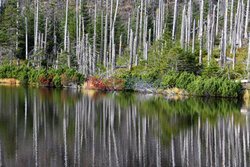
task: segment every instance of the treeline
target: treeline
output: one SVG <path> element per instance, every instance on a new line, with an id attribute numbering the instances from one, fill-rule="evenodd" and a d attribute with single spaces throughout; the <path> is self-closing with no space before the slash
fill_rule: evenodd
<path id="1" fill-rule="evenodd" d="M 193 54 L 195 61 L 187 64 L 195 67 L 200 66 L 208 67 L 212 62 L 216 62 L 221 69 L 233 70 L 241 74 L 241 78 L 246 78 L 249 71 L 250 50 L 248 52 L 244 48 L 250 45 L 249 34 L 249 0 L 232 0 L 228 1 L 214 0 L 208 1 L 202 0 L 198 1 L 192 0 L 177 0 L 169 1 L 159 0 L 157 6 L 152 0 L 144 0 L 136 1 L 135 5 L 130 11 L 128 19 L 124 21 L 124 18 L 120 15 L 121 7 L 121 0 L 94 1 L 87 4 L 85 0 L 65 1 L 66 2 L 54 1 L 44 1 L 36 0 L 33 2 L 20 5 L 18 0 L 7 0 L 0 8 L 0 52 L 3 64 L 5 58 L 13 64 L 13 59 L 18 59 L 28 60 L 27 64 L 39 69 L 43 66 L 48 68 L 51 67 L 57 69 L 61 67 L 66 67 L 73 68 L 87 76 L 99 75 L 100 76 L 109 76 L 118 68 L 123 68 L 128 67 L 130 71 L 137 66 L 142 65 L 146 67 L 153 62 L 155 66 L 161 66 L 160 62 L 165 60 L 166 54 L 170 63 L 175 63 L 184 57 L 177 57 L 174 55 L 179 55 L 180 49 L 184 51 L 184 54 Z M 181 62 L 179 65 L 170 64 L 165 68 L 165 72 L 170 66 L 178 71 L 178 66 L 185 66 Z M 164 55 L 163 60 L 155 61 L 159 55 Z M 173 49 L 164 49 L 165 45 L 171 45 L 168 47 Z M 195 72 L 196 74 L 197 70 L 192 70 L 188 72 Z M 59 5 L 63 2 L 63 6 Z M 17 64 L 20 65 L 19 60 Z"/>

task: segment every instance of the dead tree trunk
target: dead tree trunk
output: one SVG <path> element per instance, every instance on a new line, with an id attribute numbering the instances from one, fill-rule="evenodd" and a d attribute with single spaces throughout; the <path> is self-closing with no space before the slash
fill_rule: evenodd
<path id="1" fill-rule="evenodd" d="M 38 53 L 37 52 L 38 37 L 38 27 L 39 13 L 39 0 L 34 1 L 36 2 L 36 6 L 35 4 L 36 8 L 35 19 L 35 26 L 34 41 L 34 54 Z"/>
<path id="2" fill-rule="evenodd" d="M 64 34 L 64 51 L 66 51 L 66 50 L 67 44 L 66 46 L 67 42 L 67 31 L 68 17 L 68 6 L 69 0 L 66 0 L 66 16 L 65 21 Z"/>
<path id="3" fill-rule="evenodd" d="M 137 66 L 139 62 L 138 61 L 137 47 L 138 45 L 138 37 L 139 25 L 139 21 L 140 9 L 140 5 L 137 9 L 136 25 L 135 42 L 134 51 L 134 55 L 136 56 L 135 60 L 136 58 L 135 63 L 136 67 Z"/>
<path id="4" fill-rule="evenodd" d="M 250 38 L 249 36 L 249 40 L 248 43 L 249 41 L 248 50 L 248 54 L 247 63 L 247 67 L 248 77 L 247 77 L 249 80 L 250 72 Z"/>
<path id="5" fill-rule="evenodd" d="M 26 56 L 26 60 L 28 60 L 28 28 L 27 21 L 27 17 L 25 17 L 25 50 Z"/>
<path id="6" fill-rule="evenodd" d="M 97 15 L 97 4 L 95 1 L 95 7 L 94 22 L 94 29 L 93 44 L 93 74 L 95 74 L 97 69 L 96 68 L 97 62 L 96 47 L 96 29 Z"/>
<path id="7" fill-rule="evenodd" d="M 115 44 L 114 40 L 115 36 L 115 26 L 116 20 L 118 9 L 119 4 L 119 0 L 117 0 L 116 5 L 116 7 L 113 21 L 112 26 L 112 46 L 114 50 L 112 52 L 112 71 L 113 73 L 116 67 L 116 61 L 115 48 Z"/>
<path id="8" fill-rule="evenodd" d="M 228 0 L 225 0 L 225 7 L 224 22 L 224 27 L 223 34 L 224 32 L 223 39 L 224 39 L 223 46 L 223 56 L 221 62 L 221 67 L 224 66 L 225 62 L 226 64 L 227 52 L 227 27 L 228 11 Z"/>
<path id="9" fill-rule="evenodd" d="M 178 10 L 177 12 L 178 8 L 178 0 L 175 0 L 174 11 L 173 26 L 172 33 L 172 37 L 173 43 L 175 41 L 176 31 L 177 18 L 177 14 Z"/>
<path id="10" fill-rule="evenodd" d="M 194 53 L 195 49 L 195 28 L 196 30 L 195 24 L 196 22 L 194 18 L 193 25 L 193 32 L 192 45 L 192 53 Z"/>
<path id="11" fill-rule="evenodd" d="M 44 47 L 45 52 L 46 52 L 47 46 L 47 32 L 48 22 L 48 18 L 46 18 L 45 29 L 45 34 Z"/>
<path id="12" fill-rule="evenodd" d="M 130 57 L 129 68 L 130 72 L 132 70 L 133 60 L 133 45 L 134 41 L 133 36 L 133 32 L 131 28 L 130 35 Z"/>
<path id="13" fill-rule="evenodd" d="M 229 42 L 231 45 L 232 41 L 232 37 L 233 33 L 232 35 L 233 30 L 232 32 L 233 27 L 233 23 L 234 11 L 234 0 L 231 0 L 231 6 L 230 19 L 230 31 Z"/>
<path id="14" fill-rule="evenodd" d="M 247 4 L 246 15 L 245 25 L 245 29 L 244 38 L 247 38 L 248 36 L 248 29 L 249 15 L 249 6 L 250 0 L 247 0 Z"/>
<path id="15" fill-rule="evenodd" d="M 186 5 L 184 5 L 183 12 L 182 11 L 182 16 L 181 31 L 181 35 L 180 40 L 181 48 L 184 48 L 185 34 L 185 26 L 186 20 L 185 22 L 186 10 Z"/>
<path id="16" fill-rule="evenodd" d="M 216 37 L 218 35 L 219 25 L 220 11 L 220 0 L 218 0 L 217 7 L 217 15 L 216 20 L 217 18 L 216 25 Z"/>
<path id="17" fill-rule="evenodd" d="M 120 35 L 120 39 L 119 48 L 119 58 L 123 57 L 122 56 L 122 35 Z"/>
<path id="18" fill-rule="evenodd" d="M 108 13 L 106 13 L 105 22 L 105 30 L 104 45 L 104 59 L 103 57 L 104 61 L 103 60 L 104 64 L 104 67 L 107 67 L 107 47 L 108 43 L 107 45 L 108 39 L 107 41 L 108 35 Z"/>
<path id="19" fill-rule="evenodd" d="M 204 0 L 201 0 L 200 3 L 200 24 L 199 39 L 200 44 L 199 55 L 199 63 L 201 66 L 202 62 L 202 57 L 203 43 L 203 14 L 204 10 L 203 12 L 204 8 L 203 10 L 204 6 Z"/>
<path id="20" fill-rule="evenodd" d="M 103 17 L 103 12 L 104 14 L 103 10 L 103 8 L 101 11 L 101 44 L 100 57 L 100 62 L 103 63 L 103 31 L 104 33 L 103 28 L 103 20 L 104 22 Z M 101 7 L 102 8 L 102 5 Z"/>
<path id="21" fill-rule="evenodd" d="M 143 25 L 143 8 L 144 10 L 143 3 L 145 1 L 141 0 L 141 6 L 140 10 L 141 8 L 140 15 L 140 25 L 139 40 L 139 48 L 141 52 L 142 50 L 142 39 Z"/>

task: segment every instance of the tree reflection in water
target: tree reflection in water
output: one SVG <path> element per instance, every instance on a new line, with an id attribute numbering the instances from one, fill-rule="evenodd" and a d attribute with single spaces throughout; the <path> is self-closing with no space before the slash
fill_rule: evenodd
<path id="1" fill-rule="evenodd" d="M 249 115 L 240 113 L 241 106 L 239 99 L 202 99 L 196 98 L 174 101 L 155 96 L 132 93 L 123 93 L 68 90 L 24 87 L 10 87 L 0 86 L 0 165 L 7 166 L 128 166 L 246 166 L 250 164 L 249 131 Z"/>

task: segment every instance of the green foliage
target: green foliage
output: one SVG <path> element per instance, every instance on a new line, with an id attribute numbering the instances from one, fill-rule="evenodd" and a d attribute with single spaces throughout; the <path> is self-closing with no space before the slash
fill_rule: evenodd
<path id="1" fill-rule="evenodd" d="M 62 87 L 61 80 L 61 76 L 57 74 L 56 74 L 53 79 L 54 83 L 56 87 Z"/>
<path id="2" fill-rule="evenodd" d="M 217 62 L 212 60 L 211 62 L 210 60 L 210 64 L 209 66 L 204 68 L 202 75 L 203 76 L 208 78 L 213 77 L 219 76 L 218 75 L 218 73 L 220 69 L 218 64 Z"/>
<path id="3" fill-rule="evenodd" d="M 196 79 L 196 77 L 192 72 L 192 74 L 185 72 L 184 72 L 180 74 L 176 81 L 176 87 L 183 89 L 187 89 L 187 86 Z"/>
<path id="4" fill-rule="evenodd" d="M 242 95 L 242 85 L 238 82 L 233 81 L 222 78 L 212 77 L 208 78 L 200 76 L 196 76 L 192 74 L 185 72 L 181 73 L 177 73 L 172 70 L 173 71 L 169 71 L 163 76 L 162 80 L 162 84 L 164 87 L 171 88 L 175 87 L 186 90 L 191 94 L 199 96 L 210 96 L 231 97 L 241 97 Z"/>
<path id="5" fill-rule="evenodd" d="M 34 83 L 39 84 L 39 79 L 40 77 L 47 78 L 47 79 L 51 76 L 53 76 L 53 80 L 56 87 L 61 87 L 61 76 L 65 73 L 70 80 L 71 81 L 78 82 L 76 83 L 81 84 L 84 82 L 85 78 L 85 77 L 83 74 L 79 73 L 74 69 L 67 69 L 59 68 L 58 70 L 51 68 L 48 70 L 44 69 L 46 68 L 42 68 L 39 70 L 35 69 L 24 66 L 19 67 L 15 66 L 7 65 L 3 65 L 5 66 L 0 66 L 0 78 L 14 78 L 19 80 L 23 83 L 26 84 L 32 84 Z"/>
<path id="6" fill-rule="evenodd" d="M 212 96 L 231 97 L 241 97 L 242 95 L 242 85 L 238 82 L 236 82 L 221 78 L 217 78 L 213 77 L 208 79 L 200 77 L 199 77 L 194 81 L 192 82 L 188 85 L 187 90 L 191 93 L 200 96 Z"/>
<path id="7" fill-rule="evenodd" d="M 179 73 L 177 73 L 172 70 L 170 71 L 169 71 L 164 75 L 162 79 L 163 79 L 162 84 L 164 87 L 172 88 L 176 86 L 176 82 L 179 76 Z"/>

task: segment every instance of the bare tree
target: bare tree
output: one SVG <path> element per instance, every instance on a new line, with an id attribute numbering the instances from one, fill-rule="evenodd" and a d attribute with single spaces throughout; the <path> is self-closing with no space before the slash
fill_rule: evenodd
<path id="1" fill-rule="evenodd" d="M 34 41 L 34 52 L 36 55 L 37 50 L 38 40 L 38 29 L 39 15 L 39 0 L 36 0 L 35 3 L 36 8 L 35 17 L 35 26 Z"/>
<path id="2" fill-rule="evenodd" d="M 105 30 L 104 45 L 104 59 L 103 57 L 104 61 L 103 60 L 104 67 L 107 67 L 107 50 L 108 42 L 107 44 L 108 40 L 108 0 L 106 2 L 106 9 L 105 24 Z"/>
<path id="3" fill-rule="evenodd" d="M 172 40 L 175 41 L 176 35 L 176 30 L 177 18 L 177 14 L 178 10 L 177 12 L 178 8 L 178 0 L 175 0 L 174 11 L 173 27 L 172 32 Z"/>
<path id="4" fill-rule="evenodd" d="M 220 0 L 218 0 L 217 7 L 217 15 L 216 20 L 217 18 L 216 25 L 216 37 L 218 35 L 219 25 L 220 11 Z"/>
<path id="5" fill-rule="evenodd" d="M 136 56 L 135 65 L 137 66 L 139 62 L 138 61 L 137 47 L 138 45 L 138 37 L 139 25 L 139 21 L 140 9 L 140 5 L 137 9 L 136 23 L 136 27 L 135 40 L 134 53 Z"/>
<path id="6" fill-rule="evenodd" d="M 231 45 L 232 41 L 232 37 L 233 33 L 232 35 L 233 30 L 232 32 L 233 27 L 233 23 L 234 11 L 234 0 L 231 0 L 231 6 L 230 19 L 230 29 L 229 42 Z"/>
<path id="7" fill-rule="evenodd" d="M 195 24 L 196 22 L 194 18 L 193 25 L 193 32 L 192 45 L 192 53 L 194 53 L 195 49 L 195 28 L 196 30 Z"/>
<path id="8" fill-rule="evenodd" d="M 96 47 L 96 32 L 97 34 L 96 30 L 97 16 L 97 4 L 95 0 L 95 7 L 94 22 L 94 29 L 93 44 L 93 74 L 95 74 L 97 69 L 96 68 L 97 62 Z"/>
<path id="9" fill-rule="evenodd" d="M 122 56 L 122 35 L 120 35 L 120 39 L 119 48 L 119 58 L 123 57 Z"/>
<path id="10" fill-rule="evenodd" d="M 221 67 L 225 64 L 227 56 L 227 27 L 228 11 L 228 0 L 225 0 L 225 7 L 224 22 L 224 27 L 223 34 L 224 32 L 223 39 L 223 49 L 222 47 L 223 51 L 223 56 L 221 60 Z"/>
<path id="11" fill-rule="evenodd" d="M 250 70 L 250 36 L 249 39 L 248 43 L 249 42 L 248 48 L 248 52 L 247 65 L 248 78 L 249 80 Z"/>
<path id="12" fill-rule="evenodd" d="M 200 24 L 199 39 L 200 43 L 199 58 L 199 63 L 201 66 L 202 62 L 202 57 L 203 43 L 203 14 L 204 10 L 203 12 L 204 8 L 204 0 L 201 0 L 200 3 Z"/>
<path id="13" fill-rule="evenodd" d="M 130 72 L 132 70 L 133 60 L 133 42 L 134 44 L 133 32 L 131 28 L 130 35 L 130 57 L 129 68 Z"/>
<path id="14" fill-rule="evenodd" d="M 181 31 L 180 43 L 182 48 L 184 48 L 185 34 L 185 26 L 186 20 L 185 22 L 186 10 L 186 3 L 183 8 L 182 16 Z"/>
<path id="15" fill-rule="evenodd" d="M 245 29 L 244 38 L 247 38 L 248 36 L 248 29 L 249 15 L 249 4 L 250 0 L 247 0 L 247 4 L 246 15 L 245 25 Z"/>
<path id="16" fill-rule="evenodd" d="M 28 28 L 27 21 L 27 17 L 25 17 L 25 50 L 26 56 L 26 60 L 28 60 Z"/>
<path id="17" fill-rule="evenodd" d="M 46 18 L 45 29 L 45 34 L 44 47 L 45 52 L 46 52 L 47 46 L 47 32 L 48 22 L 48 18 Z"/>
<path id="18" fill-rule="evenodd" d="M 66 51 L 67 45 L 66 46 L 67 42 L 67 31 L 68 17 L 68 6 L 69 0 L 66 0 L 66 16 L 65 21 L 64 34 L 64 51 Z"/>

